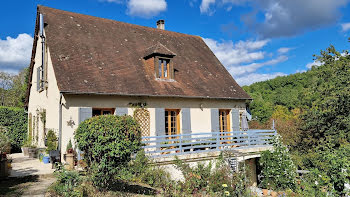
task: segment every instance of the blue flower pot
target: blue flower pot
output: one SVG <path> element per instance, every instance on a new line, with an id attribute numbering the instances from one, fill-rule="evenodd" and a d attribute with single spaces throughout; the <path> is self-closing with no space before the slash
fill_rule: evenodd
<path id="1" fill-rule="evenodd" d="M 43 163 L 46 164 L 50 163 L 50 157 L 46 156 L 44 157 L 43 158 Z"/>

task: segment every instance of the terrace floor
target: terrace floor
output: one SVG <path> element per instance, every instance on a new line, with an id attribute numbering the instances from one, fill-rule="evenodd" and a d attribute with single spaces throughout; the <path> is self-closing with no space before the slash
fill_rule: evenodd
<path id="1" fill-rule="evenodd" d="M 53 166 L 50 164 L 45 164 L 42 162 L 40 162 L 38 158 L 30 158 L 26 156 L 25 156 L 21 153 L 15 153 L 17 154 L 12 154 L 11 153 L 10 158 L 12 158 L 12 162 L 11 164 L 12 168 L 10 171 L 10 176 L 8 177 L 21 177 L 37 175 L 43 175 L 52 174 L 55 170 L 50 168 Z"/>

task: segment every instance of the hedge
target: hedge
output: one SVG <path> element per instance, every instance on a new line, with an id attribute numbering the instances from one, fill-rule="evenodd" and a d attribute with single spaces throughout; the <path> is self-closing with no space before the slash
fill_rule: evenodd
<path id="1" fill-rule="evenodd" d="M 6 134 L 10 140 L 11 144 L 12 152 L 19 152 L 22 145 L 24 141 L 27 137 L 27 113 L 22 108 L 8 107 L 0 107 L 0 126 L 5 127 L 6 129 Z"/>

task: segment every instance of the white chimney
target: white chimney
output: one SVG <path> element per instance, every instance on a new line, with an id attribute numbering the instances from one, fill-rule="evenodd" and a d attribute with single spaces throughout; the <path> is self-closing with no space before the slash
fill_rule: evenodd
<path id="1" fill-rule="evenodd" d="M 161 29 L 164 30 L 165 28 L 165 21 L 163 20 L 158 20 L 157 23 L 157 29 Z"/>

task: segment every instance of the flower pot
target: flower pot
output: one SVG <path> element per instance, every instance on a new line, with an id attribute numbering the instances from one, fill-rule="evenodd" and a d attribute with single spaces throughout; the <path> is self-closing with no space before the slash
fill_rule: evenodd
<path id="1" fill-rule="evenodd" d="M 72 153 L 67 153 L 65 156 L 66 163 L 68 164 L 67 168 L 70 170 L 72 170 L 74 167 L 74 154 Z"/>
<path id="2" fill-rule="evenodd" d="M 50 162 L 50 157 L 48 156 L 44 156 L 43 159 L 43 163 L 45 164 L 49 164 Z"/>
<path id="3" fill-rule="evenodd" d="M 8 172 L 8 163 L 6 158 L 0 158 L 0 177 L 7 177 L 9 175 Z"/>
<path id="4" fill-rule="evenodd" d="M 37 153 L 37 149 L 35 148 L 29 148 L 28 150 L 28 154 L 30 158 L 37 158 L 38 157 Z"/>
<path id="5" fill-rule="evenodd" d="M 22 147 L 21 150 L 22 148 L 22 152 L 24 156 L 29 156 L 29 152 L 28 151 L 29 147 Z"/>
<path id="6" fill-rule="evenodd" d="M 267 189 L 262 189 L 263 195 L 264 196 L 268 196 L 269 190 Z"/>

